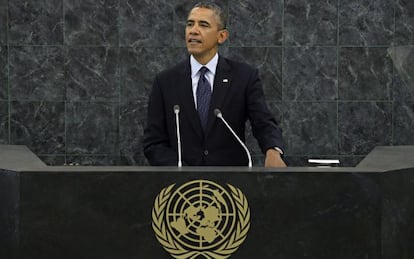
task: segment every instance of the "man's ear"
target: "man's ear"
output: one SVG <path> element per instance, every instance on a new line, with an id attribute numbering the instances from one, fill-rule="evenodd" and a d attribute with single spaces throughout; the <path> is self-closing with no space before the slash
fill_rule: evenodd
<path id="1" fill-rule="evenodd" d="M 223 44 L 227 39 L 229 35 L 228 31 L 227 29 L 223 29 L 219 31 L 218 43 L 221 44 Z"/>

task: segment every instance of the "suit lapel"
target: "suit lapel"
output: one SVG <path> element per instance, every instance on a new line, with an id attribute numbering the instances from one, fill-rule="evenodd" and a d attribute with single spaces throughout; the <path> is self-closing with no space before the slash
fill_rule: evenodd
<path id="1" fill-rule="evenodd" d="M 209 133 L 213 126 L 215 121 L 216 121 L 216 117 L 213 111 L 217 108 L 221 110 L 225 99 L 226 95 L 230 89 L 232 80 L 230 67 L 225 59 L 219 56 L 219 60 L 217 66 L 213 90 L 210 107 L 208 120 L 207 124 L 207 128 L 206 132 Z"/>
<path id="2" fill-rule="evenodd" d="M 194 99 L 192 90 L 191 69 L 189 59 L 187 59 L 183 66 L 183 68 L 180 72 L 180 75 L 177 80 L 176 85 L 178 85 L 179 97 L 181 102 L 182 108 L 181 110 L 188 119 L 190 123 L 201 139 L 203 136 L 203 131 L 201 125 L 200 119 L 195 107 Z"/>

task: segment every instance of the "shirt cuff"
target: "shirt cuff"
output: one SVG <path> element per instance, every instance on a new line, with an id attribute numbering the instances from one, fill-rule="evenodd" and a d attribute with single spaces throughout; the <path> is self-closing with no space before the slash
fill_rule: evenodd
<path id="1" fill-rule="evenodd" d="M 274 149 L 280 153 L 282 155 L 285 153 L 282 151 L 283 150 L 278 147 L 274 147 Z"/>

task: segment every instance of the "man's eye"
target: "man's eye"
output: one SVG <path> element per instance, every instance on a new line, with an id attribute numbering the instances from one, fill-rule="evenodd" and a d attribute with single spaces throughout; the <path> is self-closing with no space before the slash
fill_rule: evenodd
<path id="1" fill-rule="evenodd" d="M 193 26 L 193 23 L 192 22 L 188 22 L 187 21 L 186 26 L 189 27 Z"/>

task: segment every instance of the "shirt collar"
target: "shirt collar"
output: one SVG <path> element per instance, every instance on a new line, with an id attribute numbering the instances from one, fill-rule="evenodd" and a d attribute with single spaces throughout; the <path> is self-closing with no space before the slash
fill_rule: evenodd
<path id="1" fill-rule="evenodd" d="M 211 73 L 213 73 L 213 75 L 215 75 L 216 69 L 218 62 L 218 53 L 216 53 L 212 59 L 205 65 L 200 64 L 193 56 L 193 55 L 190 56 L 191 74 L 193 78 L 196 74 L 197 74 L 202 66 L 204 66 L 208 68 Z"/>

